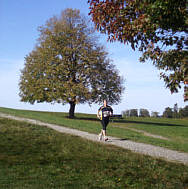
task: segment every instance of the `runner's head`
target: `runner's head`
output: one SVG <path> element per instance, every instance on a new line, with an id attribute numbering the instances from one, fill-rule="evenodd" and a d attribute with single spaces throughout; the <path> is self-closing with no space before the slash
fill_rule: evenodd
<path id="1" fill-rule="evenodd" d="M 108 100 L 104 99 L 103 103 L 106 108 L 107 105 L 107 101 Z"/>

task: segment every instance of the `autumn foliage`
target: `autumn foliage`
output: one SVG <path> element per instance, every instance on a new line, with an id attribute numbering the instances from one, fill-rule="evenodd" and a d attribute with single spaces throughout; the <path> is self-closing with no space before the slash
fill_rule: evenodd
<path id="1" fill-rule="evenodd" d="M 161 70 L 161 78 L 163 78 L 167 87 L 173 92 L 178 92 L 178 90 L 187 79 L 188 75 L 188 65 L 187 61 L 188 55 L 187 48 L 187 37 L 186 39 L 188 22 L 186 4 L 186 0 L 88 0 L 90 7 L 90 14 L 97 30 L 108 35 L 108 40 L 111 42 L 119 41 L 125 44 L 129 44 L 133 50 L 137 49 L 142 52 L 142 56 L 139 61 L 144 62 L 149 59 L 150 59 L 157 68 Z M 188 91 L 185 83 L 185 95 L 184 99 L 188 101 Z"/>

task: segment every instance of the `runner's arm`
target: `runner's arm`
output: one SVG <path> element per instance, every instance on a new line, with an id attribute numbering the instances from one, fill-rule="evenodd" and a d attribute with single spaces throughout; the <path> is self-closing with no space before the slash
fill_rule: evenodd
<path id="1" fill-rule="evenodd" d="M 110 116 L 113 116 L 113 109 L 111 108 L 110 112 Z"/>
<path id="2" fill-rule="evenodd" d="M 100 119 L 101 119 L 100 114 L 101 109 L 100 107 L 97 113 L 97 117 Z"/>

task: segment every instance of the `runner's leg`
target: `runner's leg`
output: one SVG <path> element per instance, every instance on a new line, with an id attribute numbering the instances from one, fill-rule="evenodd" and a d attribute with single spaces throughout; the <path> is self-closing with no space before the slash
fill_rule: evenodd
<path id="1" fill-rule="evenodd" d="M 104 119 L 103 121 L 102 119 L 103 128 L 102 132 L 105 140 L 106 138 L 106 128 L 109 122 L 109 119 Z"/>

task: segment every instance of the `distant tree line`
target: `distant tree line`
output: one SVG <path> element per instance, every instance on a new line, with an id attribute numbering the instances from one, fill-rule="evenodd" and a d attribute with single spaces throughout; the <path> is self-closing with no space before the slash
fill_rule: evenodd
<path id="1" fill-rule="evenodd" d="M 123 116 L 128 117 L 150 117 L 150 114 L 148 110 L 146 109 L 138 109 L 140 110 L 136 109 L 129 109 L 131 110 L 126 110 L 122 112 Z M 158 113 L 157 115 L 158 112 L 156 112 L 156 116 L 158 116 Z"/>
<path id="2" fill-rule="evenodd" d="M 178 108 L 178 107 L 177 103 L 176 103 L 173 108 L 168 107 L 166 108 L 165 109 L 163 113 L 163 117 L 170 118 L 183 118 L 188 117 L 188 105 L 183 108 Z"/>
<path id="3" fill-rule="evenodd" d="M 159 112 L 155 111 L 152 111 L 150 115 L 150 112 L 146 109 L 131 109 L 123 111 L 122 110 L 122 115 L 125 117 L 157 117 L 174 118 L 183 118 L 188 117 L 188 106 L 186 106 L 183 108 L 178 108 L 178 107 L 177 103 L 176 103 L 173 108 L 167 107 L 165 109 L 162 115 L 159 115 Z"/>

